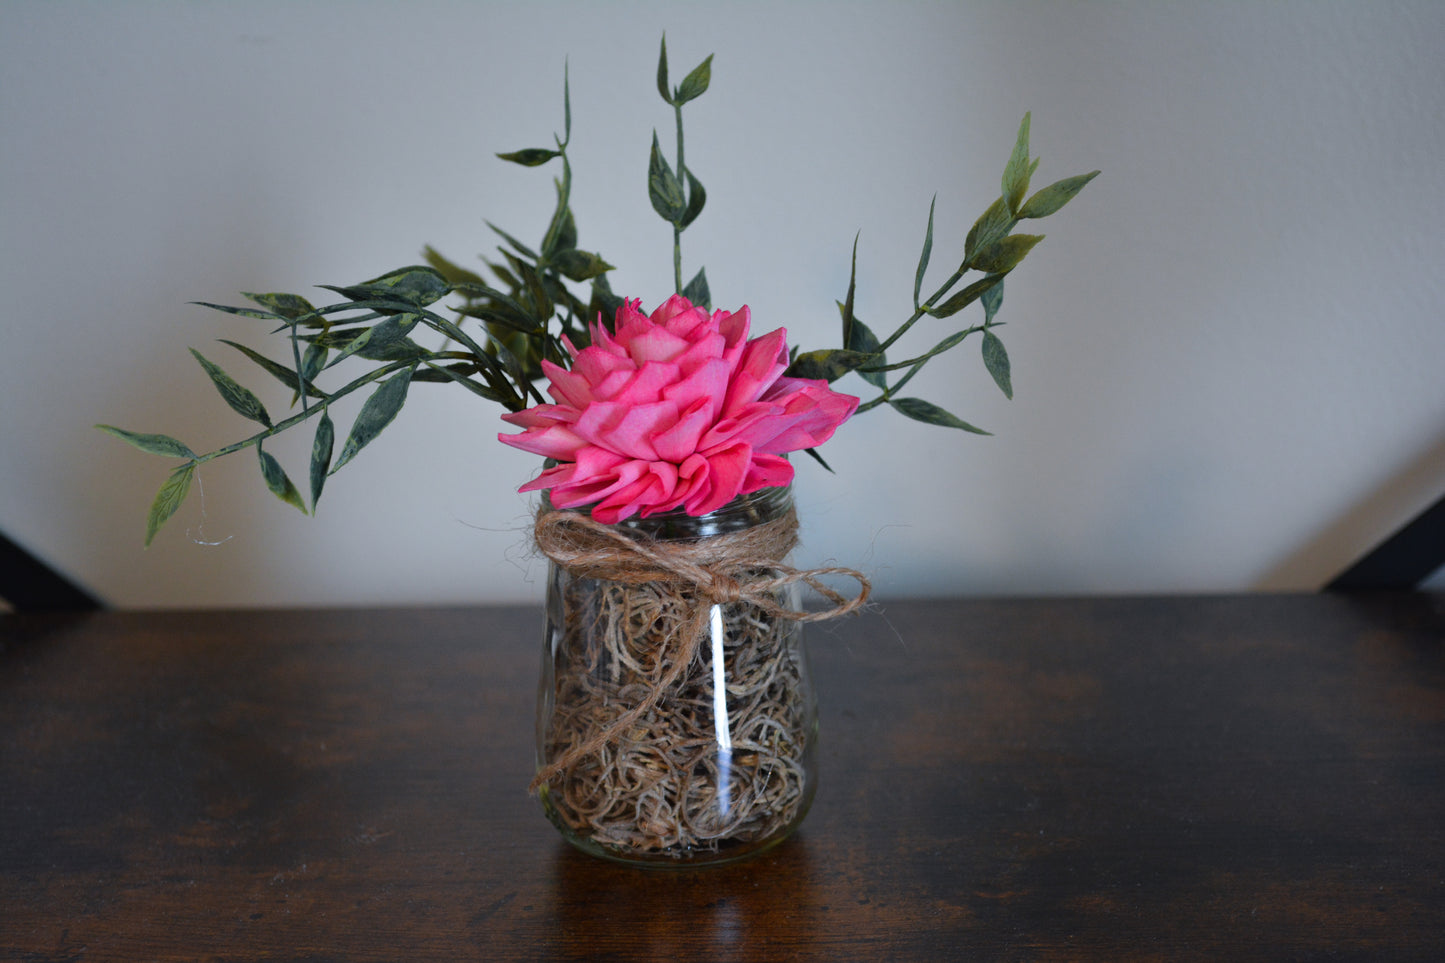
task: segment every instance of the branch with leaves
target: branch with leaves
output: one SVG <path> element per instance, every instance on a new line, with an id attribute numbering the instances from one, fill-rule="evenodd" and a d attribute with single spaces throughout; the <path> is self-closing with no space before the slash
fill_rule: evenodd
<path id="1" fill-rule="evenodd" d="M 1064 178 L 1028 196 L 1030 181 L 1040 161 L 1029 154 L 1030 114 L 1025 114 L 1002 178 L 1002 194 L 977 220 L 966 237 L 962 260 L 946 281 L 925 300 L 919 300 L 932 256 L 935 204 L 931 204 L 923 245 L 914 277 L 911 314 L 886 338 L 881 340 L 855 313 L 857 243 L 855 239 L 847 294 L 838 305 L 842 320 L 841 347 L 796 354 L 788 371 L 789 376 L 833 381 L 853 371 L 880 392 L 859 405 L 858 413 L 886 404 L 911 419 L 980 434 L 989 434 L 929 401 L 899 394 L 929 361 L 958 346 L 973 334 L 980 334 L 983 363 L 998 386 L 1010 400 L 1013 396 L 1010 359 L 995 329 L 1002 323 L 995 320 L 1003 300 L 1004 280 L 1043 239 L 1043 235 L 1011 233 L 1020 221 L 1040 219 L 1058 211 L 1100 172 Z M 888 361 L 887 352 L 923 318 L 949 319 L 977 301 L 985 313 L 981 322 L 953 332 L 922 353 L 901 361 Z M 971 271 L 982 275 L 959 290 L 958 286 Z"/>
<path id="2" fill-rule="evenodd" d="M 393 423 L 414 383 L 453 383 L 514 413 L 545 401 L 537 387 L 544 360 L 566 367 L 565 337 L 579 351 L 591 343 L 590 320 L 608 327 L 623 301 L 610 288 L 606 274 L 614 268 L 597 253 L 580 247 L 572 200 L 570 81 L 564 72 L 563 131 L 549 148 L 528 148 L 496 156 L 528 168 L 560 161 L 554 210 L 535 249 L 488 221 L 501 240 L 495 258 L 482 260 L 493 282 L 426 247 L 424 265 L 404 267 L 352 286 L 320 285 L 342 299 L 319 307 L 295 293 L 244 294 L 252 306 L 198 305 L 262 322 L 288 342 L 283 362 L 234 341 L 222 341 L 291 392 L 292 415 L 275 421 L 258 396 L 209 358 L 190 350 L 228 407 L 261 429 L 238 441 L 201 455 L 172 436 L 96 426 L 146 453 L 182 460 L 162 485 L 147 514 L 146 545 L 183 502 L 200 465 L 254 447 L 267 490 L 305 514 L 308 500 L 264 444 L 282 432 L 314 424 L 308 473 L 309 512 L 314 513 L 327 480 Z M 912 314 L 881 341 L 855 313 L 857 241 L 846 299 L 840 303 L 842 347 L 793 354 L 789 376 L 833 381 L 853 371 L 880 392 L 859 406 L 859 412 L 885 404 L 916 421 L 983 432 L 926 400 L 898 394 L 927 362 L 980 333 L 985 366 L 1006 395 L 1012 396 L 1008 356 L 995 331 L 1004 280 L 1043 237 L 1010 233 L 1021 220 L 1042 218 L 1060 209 L 1099 172 L 1067 178 L 1026 197 L 1037 160 L 1029 157 L 1027 114 L 1003 176 L 1003 193 L 973 225 L 958 269 L 927 300 L 919 300 L 933 245 L 933 207 L 914 281 Z M 707 193 L 686 160 L 682 107 L 707 91 L 711 77 L 711 54 L 672 88 L 663 37 L 657 73 L 658 92 L 674 112 L 676 160 L 670 165 L 654 131 L 647 178 L 649 202 L 672 229 L 674 289 L 696 305 L 712 303 L 704 269 L 682 284 L 681 236 L 703 210 Z M 983 304 L 984 318 L 908 360 L 890 361 L 886 355 L 920 319 L 949 319 L 976 301 Z M 370 390 L 336 456 L 332 404 L 362 390 Z M 322 387 L 343 362 L 371 366 L 331 389 Z M 983 276 L 954 291 L 969 271 Z"/>
<path id="3" fill-rule="evenodd" d="M 676 133 L 676 175 L 661 151 L 655 129 L 649 163 L 648 192 L 653 209 L 672 226 L 673 244 L 674 290 L 696 305 L 712 306 L 704 269 L 700 269 L 685 287 L 682 282 L 681 234 L 700 214 L 706 202 L 706 193 L 701 183 L 685 163 L 685 147 L 682 109 L 684 104 L 702 95 L 710 84 L 712 54 L 704 59 L 677 87 L 670 89 L 665 34 L 661 44 L 657 74 L 657 86 L 662 99 L 673 107 Z"/>
<path id="4" fill-rule="evenodd" d="M 571 204 L 571 167 L 567 152 L 571 130 L 570 88 L 564 76 L 564 126 L 553 148 L 529 148 L 497 156 L 528 168 L 560 160 L 554 210 L 536 250 L 489 222 L 502 241 L 495 259 L 483 261 L 496 281 L 456 265 L 428 246 L 425 265 L 404 267 L 354 286 L 319 286 L 342 296 L 342 301 L 317 307 L 299 294 L 244 294 L 254 307 L 196 303 L 225 313 L 272 323 L 271 334 L 287 337 L 289 364 L 232 341 L 223 341 L 291 391 L 295 414 L 275 422 L 257 395 L 200 352 L 191 351 L 229 408 L 262 428 L 246 438 L 202 455 L 169 435 L 136 432 L 104 424 L 96 427 L 148 453 L 184 460 L 161 487 L 147 514 L 146 545 L 182 504 L 200 465 L 247 448 L 255 448 L 267 489 L 305 513 L 308 501 L 263 443 L 314 419 L 315 428 L 309 470 L 310 511 L 314 512 L 327 478 L 348 463 L 395 419 L 413 383 L 452 383 L 515 412 L 543 400 L 535 382 L 542 378 L 541 360 L 564 363 L 563 335 L 580 347 L 591 342 L 586 318 L 610 317 L 623 302 L 607 285 L 606 273 L 613 268 L 597 253 L 580 248 Z M 335 428 L 330 411 L 333 402 L 372 387 L 334 461 Z M 373 367 L 335 388 L 325 390 L 320 382 L 343 362 L 370 363 Z M 449 318 L 434 310 L 444 298 L 457 297 Z M 436 345 L 427 348 L 417 336 L 429 333 Z"/>

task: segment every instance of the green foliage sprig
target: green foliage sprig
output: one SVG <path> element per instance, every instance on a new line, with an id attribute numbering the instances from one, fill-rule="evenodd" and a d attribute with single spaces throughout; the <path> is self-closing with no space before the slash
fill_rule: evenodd
<path id="1" fill-rule="evenodd" d="M 1010 400 L 1013 395 L 1010 359 L 995 329 L 1004 291 L 1004 279 L 1042 239 L 1043 235 L 1011 233 L 1021 220 L 1043 218 L 1058 211 L 1100 171 L 1062 179 L 1028 196 L 1030 180 L 1040 161 L 1029 156 L 1030 115 L 1025 113 L 1002 178 L 1002 192 L 969 230 L 958 267 L 930 297 L 920 300 L 933 249 L 935 203 L 930 205 L 926 231 L 914 278 L 911 314 L 887 337 L 880 340 L 855 313 L 857 242 L 855 238 L 849 284 L 845 299 L 837 304 L 842 318 L 841 347 L 796 354 L 788 371 L 789 376 L 835 380 L 853 371 L 880 392 L 859 404 L 858 413 L 886 404 L 907 417 L 930 424 L 989 434 L 929 401 L 898 394 L 927 362 L 958 346 L 971 335 L 981 334 L 983 363 L 997 385 Z M 949 319 L 977 300 L 985 313 L 981 322 L 950 333 L 925 352 L 901 361 L 888 361 L 887 352 L 922 318 Z M 982 276 L 961 288 L 957 287 L 971 271 Z M 895 380 L 888 377 L 895 372 L 903 372 Z"/>
<path id="2" fill-rule="evenodd" d="M 611 266 L 597 253 L 580 247 L 572 200 L 570 81 L 564 71 L 563 132 L 551 146 L 497 154 L 500 159 L 530 168 L 560 161 L 554 210 L 535 249 L 488 221 L 501 240 L 496 257 L 482 261 L 495 281 L 455 264 L 427 246 L 424 265 L 406 266 L 353 286 L 320 285 L 343 299 L 318 307 L 300 295 L 284 293 L 243 294 L 252 304 L 244 307 L 195 302 L 222 312 L 263 322 L 288 341 L 287 361 L 278 361 L 237 342 L 222 340 L 291 392 L 292 415 L 275 421 L 257 395 L 200 352 L 190 350 L 229 408 L 261 428 L 235 443 L 201 454 L 171 436 L 95 426 L 143 451 L 181 461 L 160 488 L 147 513 L 146 546 L 182 503 L 201 464 L 253 447 L 268 491 L 306 514 L 308 501 L 264 443 L 278 434 L 314 421 L 307 494 L 313 514 L 327 480 L 393 423 L 414 383 L 454 383 L 513 412 L 545 401 L 537 387 L 543 359 L 565 366 L 564 336 L 580 349 L 590 344 L 589 320 L 608 325 L 622 301 L 607 284 Z M 1098 172 L 1067 178 L 1026 196 L 1038 160 L 1029 156 L 1029 118 L 1026 114 L 1004 173 L 1002 194 L 973 225 L 959 267 L 929 298 L 919 300 L 933 245 L 933 206 L 914 280 L 912 314 L 882 340 L 855 314 L 857 243 L 855 238 L 847 295 L 838 305 L 842 320 L 841 347 L 793 354 L 788 375 L 833 381 L 853 371 L 880 393 L 859 405 L 860 412 L 885 404 L 914 420 L 986 434 L 934 404 L 898 394 L 928 361 L 981 333 L 983 363 L 1005 395 L 1012 397 L 1009 358 L 996 332 L 1004 279 L 1043 237 L 1011 232 L 1020 221 L 1052 215 L 1077 194 Z M 712 304 L 704 269 L 682 284 L 681 236 L 706 205 L 706 190 L 686 161 L 682 106 L 707 92 L 711 77 L 711 54 L 671 88 L 664 36 L 657 71 L 658 92 L 674 113 L 676 158 L 670 165 L 654 131 L 648 169 L 648 196 L 654 210 L 672 226 L 674 289 L 695 304 Z M 920 319 L 949 319 L 976 301 L 982 302 L 985 317 L 905 361 L 888 361 L 887 353 Z M 337 455 L 331 405 L 364 389 L 370 389 Z M 329 390 L 318 382 L 343 362 L 371 364 L 368 370 Z M 955 291 L 971 270 L 983 276 Z M 438 345 L 428 348 L 417 337 L 429 332 Z"/>

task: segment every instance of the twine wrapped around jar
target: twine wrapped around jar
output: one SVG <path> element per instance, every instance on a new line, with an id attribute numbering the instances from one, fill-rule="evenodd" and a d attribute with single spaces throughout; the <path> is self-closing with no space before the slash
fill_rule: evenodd
<path id="1" fill-rule="evenodd" d="M 557 655 L 540 767 L 529 788 L 543 793 L 549 813 L 565 832 L 626 852 L 653 852 L 676 857 L 710 847 L 761 839 L 796 824 L 812 795 L 803 773 L 803 752 L 811 753 L 812 688 L 803 693 L 796 624 L 844 616 L 865 605 L 871 588 L 865 575 L 844 567 L 799 570 L 783 562 L 797 543 L 798 518 L 788 498 L 784 512 L 741 528 L 689 539 L 660 538 L 628 527 L 600 524 L 581 512 L 540 509 L 534 530 L 537 546 L 565 576 L 563 655 Z M 714 739 L 718 698 L 726 700 L 737 742 L 737 754 L 720 750 Z M 816 612 L 795 607 L 798 586 L 812 587 L 829 604 Z M 823 581 L 832 576 L 853 579 L 859 590 L 851 598 Z M 727 624 L 726 681 L 711 674 L 722 669 L 720 625 Z M 715 667 L 706 665 L 709 641 Z"/>

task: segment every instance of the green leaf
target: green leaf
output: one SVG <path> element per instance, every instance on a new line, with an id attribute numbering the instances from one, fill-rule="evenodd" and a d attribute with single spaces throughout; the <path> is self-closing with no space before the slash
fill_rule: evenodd
<path id="1" fill-rule="evenodd" d="M 968 328 L 951 334 L 943 339 L 923 355 L 918 358 L 916 363 L 920 366 L 924 362 L 955 347 L 976 329 Z"/>
<path id="2" fill-rule="evenodd" d="M 982 354 L 985 365 L 995 382 L 1010 401 L 1013 396 L 1010 362 L 1006 351 L 1000 339 L 991 331 L 985 330 L 983 334 Z"/>
<path id="3" fill-rule="evenodd" d="M 178 509 L 188 493 L 196 467 L 195 463 L 189 463 L 175 470 L 160 489 L 149 509 L 147 519 L 147 526 L 144 544 L 148 547 L 159 529 Z"/>
<path id="4" fill-rule="evenodd" d="M 284 471 L 278 461 L 258 444 L 257 450 L 263 478 L 268 489 L 280 499 L 306 514 L 306 508 L 299 492 Z"/>
<path id="5" fill-rule="evenodd" d="M 315 308 L 307 299 L 298 295 L 285 293 L 252 293 L 242 292 L 244 296 L 268 309 L 281 318 L 291 321 L 298 321 L 307 316 L 315 314 Z"/>
<path id="6" fill-rule="evenodd" d="M 194 453 L 187 445 L 172 437 L 163 434 L 139 433 L 104 424 L 99 424 L 94 427 L 123 441 L 144 452 L 157 455 L 191 459 L 196 457 Z"/>
<path id="7" fill-rule="evenodd" d="M 562 218 L 558 226 L 553 250 L 566 250 L 576 248 L 578 237 L 575 218 L 570 208 L 566 208 L 561 211 Z"/>
<path id="8" fill-rule="evenodd" d="M 557 193 L 557 204 L 552 218 L 545 233 L 541 246 L 544 257 L 549 257 L 558 250 L 575 246 L 575 221 L 573 221 L 569 205 L 570 199 L 571 175 L 570 165 L 564 159 L 563 176 L 554 182 Z M 562 238 L 569 227 L 573 237 L 563 244 Z"/>
<path id="9" fill-rule="evenodd" d="M 412 377 L 413 382 L 423 382 L 444 383 L 448 381 L 456 382 L 484 399 L 508 406 L 509 397 L 467 377 L 479 370 L 478 366 L 470 364 L 439 365 L 431 361 L 426 361 L 427 368 L 417 370 Z"/>
<path id="10" fill-rule="evenodd" d="M 978 270 L 991 274 L 1005 274 L 1017 266 L 1034 246 L 1044 239 L 1043 235 L 1014 234 L 1001 239 L 978 251 L 971 265 Z"/>
<path id="11" fill-rule="evenodd" d="M 570 137 L 572 122 L 572 115 L 570 99 L 570 64 L 564 58 L 564 131 L 563 146 L 570 142 Z"/>
<path id="12" fill-rule="evenodd" d="M 310 462 L 310 486 L 312 513 L 314 513 L 327 476 L 333 450 L 335 429 L 328 409 L 324 410 L 318 423 L 316 433 L 314 437 Z"/>
<path id="13" fill-rule="evenodd" d="M 874 371 L 864 370 L 870 365 L 886 366 L 886 358 L 880 349 L 881 345 L 879 339 L 863 321 L 855 317 L 852 326 L 852 339 L 844 346 L 849 350 L 855 351 L 870 356 L 869 362 L 858 370 L 858 374 L 867 382 L 879 388 L 886 388 L 887 373 L 883 371 Z"/>
<path id="14" fill-rule="evenodd" d="M 662 37 L 657 74 L 657 86 L 662 99 L 670 105 L 674 103 L 669 85 L 665 33 Z"/>
<path id="15" fill-rule="evenodd" d="M 303 357 L 301 374 L 309 387 L 316 377 L 325 366 L 329 350 L 323 345 L 313 343 L 309 345 Z"/>
<path id="16" fill-rule="evenodd" d="M 964 265 L 969 266 L 976 251 L 991 244 L 1007 235 L 1016 222 L 1008 207 L 1006 199 L 1001 196 L 980 217 L 969 231 L 965 243 L 965 254 Z"/>
<path id="17" fill-rule="evenodd" d="M 534 333 L 540 328 L 535 320 L 523 313 L 506 309 L 499 309 L 497 304 L 489 302 L 462 306 L 457 309 L 458 313 L 466 317 L 473 317 L 484 321 L 491 325 L 497 325 L 513 330 L 525 333 Z M 497 333 L 489 328 L 490 333 Z"/>
<path id="18" fill-rule="evenodd" d="M 842 343 L 846 348 L 850 347 L 853 340 L 854 314 L 856 286 L 856 259 L 857 249 L 860 234 L 856 234 L 851 256 L 850 269 L 850 278 L 844 302 L 842 308 Z"/>
<path id="19" fill-rule="evenodd" d="M 814 448 L 806 448 L 804 451 L 830 473 L 835 473 L 831 467 Z"/>
<path id="20" fill-rule="evenodd" d="M 496 154 L 499 159 L 528 167 L 540 166 L 557 157 L 562 156 L 560 152 L 556 150 L 541 148 L 530 148 L 517 151 Z"/>
<path id="21" fill-rule="evenodd" d="M 713 56 L 710 54 L 692 71 L 685 78 L 679 87 L 675 98 L 672 102 L 678 106 L 697 98 L 707 90 L 710 83 L 710 69 Z"/>
<path id="22" fill-rule="evenodd" d="M 471 298 L 480 298 L 485 300 L 485 305 L 470 304 L 462 313 L 494 320 L 506 319 L 502 322 L 521 330 L 530 331 L 537 327 L 537 322 L 520 303 L 511 297 L 484 284 L 459 283 L 454 290 Z M 492 314 L 476 314 L 476 310 L 488 310 Z M 518 288 L 523 286 L 522 281 L 512 278 Z"/>
<path id="23" fill-rule="evenodd" d="M 845 349 L 824 349 L 801 353 L 793 360 L 786 373 L 788 377 L 811 379 L 821 379 L 831 382 L 854 370 L 873 359 L 866 353 Z"/>
<path id="24" fill-rule="evenodd" d="M 572 249 L 556 252 L 550 261 L 564 276 L 571 280 L 580 282 L 589 280 L 615 268 L 594 253 Z"/>
<path id="25" fill-rule="evenodd" d="M 421 349 L 406 337 L 420 320 L 420 315 L 413 313 L 403 313 L 393 315 L 362 331 L 350 340 L 326 366 L 333 367 L 354 354 L 369 360 L 405 360 L 420 355 Z"/>
<path id="26" fill-rule="evenodd" d="M 501 339 L 493 339 L 488 346 L 489 350 L 493 352 L 498 360 L 517 386 L 524 390 L 535 377 L 540 377 L 540 370 L 530 371 L 510 348 Z"/>
<path id="27" fill-rule="evenodd" d="M 1029 155 L 1029 140 L 1030 114 L 1026 113 L 1021 121 L 1015 146 L 1002 176 L 1003 195 L 1010 211 L 1017 213 L 1028 189 L 1031 170 Z"/>
<path id="28" fill-rule="evenodd" d="M 225 339 L 220 339 L 221 342 L 235 348 L 294 392 L 300 390 L 300 382 L 295 371 L 260 354 L 247 346 Z M 326 398 L 325 394 L 310 383 L 309 378 L 306 386 L 309 397 Z M 317 346 L 313 345 L 308 348 L 308 355 Z"/>
<path id="29" fill-rule="evenodd" d="M 244 417 L 262 424 L 269 428 L 272 424 L 269 416 L 261 402 L 253 393 L 236 382 L 217 365 L 207 359 L 193 348 L 189 350 L 202 366 L 225 401 L 233 410 Z"/>
<path id="30" fill-rule="evenodd" d="M 954 428 L 982 435 L 990 435 L 991 433 L 978 428 L 960 419 L 936 405 L 918 398 L 890 399 L 889 404 L 900 413 L 912 419 L 929 424 Z"/>
<path id="31" fill-rule="evenodd" d="M 483 284 L 483 279 L 479 274 L 451 262 L 429 245 L 423 249 L 424 257 L 429 265 L 440 272 L 447 281 L 452 284 L 464 282 Z"/>
<path id="32" fill-rule="evenodd" d="M 1000 308 L 1004 295 L 1004 276 L 997 276 L 997 283 L 983 293 L 980 299 L 985 311 L 985 325 L 992 324 L 994 318 Z"/>
<path id="33" fill-rule="evenodd" d="M 1060 209 L 1081 191 L 1100 172 L 1096 170 L 1087 174 L 1066 178 L 1056 182 L 1042 189 L 1029 198 L 1018 213 L 1019 218 L 1041 218 L 1054 213 Z"/>
<path id="34" fill-rule="evenodd" d="M 679 223 L 679 228 L 684 229 L 690 225 L 702 211 L 706 201 L 706 193 L 700 181 L 695 177 L 690 169 L 683 169 L 688 183 L 688 200 L 686 209 Z"/>
<path id="35" fill-rule="evenodd" d="M 374 299 L 394 300 L 418 307 L 424 307 L 446 296 L 451 291 L 451 286 L 443 275 L 433 267 L 423 265 L 404 267 L 352 287 L 321 286 L 334 290 L 355 301 Z"/>
<path id="36" fill-rule="evenodd" d="M 202 306 L 225 313 L 249 318 L 265 320 L 287 320 L 272 312 L 246 308 L 242 308 L 217 304 L 201 301 L 194 301 L 190 304 Z"/>
<path id="37" fill-rule="evenodd" d="M 544 325 L 553 315 L 554 305 L 546 289 L 546 285 L 539 271 L 531 265 L 519 261 L 515 265 L 524 282 L 531 305 L 531 316 L 536 326 Z"/>
<path id="38" fill-rule="evenodd" d="M 700 268 L 696 275 L 685 285 L 681 293 L 685 298 L 695 305 L 711 309 L 711 296 L 704 268 Z"/>
<path id="39" fill-rule="evenodd" d="M 930 260 L 933 242 L 934 222 L 934 214 L 936 202 L 936 194 L 931 202 L 924 242 L 916 271 L 913 293 L 913 301 L 916 310 L 920 305 L 920 296 L 923 279 Z"/>
<path id="40" fill-rule="evenodd" d="M 1002 275 L 989 275 L 972 283 L 946 300 L 940 305 L 927 311 L 932 316 L 938 318 L 947 318 L 957 313 L 981 297 L 1002 281 Z"/>
<path id="41" fill-rule="evenodd" d="M 623 304 L 625 298 L 614 293 L 605 274 L 592 279 L 588 315 L 591 320 L 601 316 L 610 331 L 617 311 Z M 710 308 L 710 297 L 704 272 L 700 269 L 697 275 L 685 286 L 683 294 L 695 304 L 700 304 Z M 578 343 L 579 348 L 584 346 Z"/>
<path id="42" fill-rule="evenodd" d="M 649 166 L 648 185 L 649 197 L 655 210 L 663 219 L 675 224 L 679 223 L 686 211 L 687 206 L 681 186 L 661 151 L 656 133 L 654 133 Z"/>
<path id="43" fill-rule="evenodd" d="M 538 260 L 538 254 L 508 233 L 490 222 L 486 221 L 488 227 L 504 239 L 518 252 L 524 256 L 534 261 Z"/>
<path id="44" fill-rule="evenodd" d="M 328 473 L 333 474 L 355 457 L 358 452 L 377 437 L 383 429 L 391 423 L 405 402 L 413 368 L 407 368 L 385 381 L 369 396 L 359 412 L 339 457 Z"/>

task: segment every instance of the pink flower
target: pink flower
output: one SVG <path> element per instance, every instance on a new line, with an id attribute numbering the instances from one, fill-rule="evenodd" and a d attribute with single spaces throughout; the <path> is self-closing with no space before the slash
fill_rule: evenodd
<path id="1" fill-rule="evenodd" d="M 543 361 L 554 402 L 503 416 L 504 421 L 526 429 L 518 435 L 499 434 L 501 442 L 562 462 L 520 488 L 522 492 L 551 488 L 550 501 L 558 509 L 592 505 L 591 516 L 604 524 L 679 508 L 696 517 L 719 509 L 740 494 L 792 482 L 793 468 L 783 454 L 823 444 L 857 407 L 859 399 L 832 391 L 825 381 L 783 377 L 789 359 L 784 328 L 748 341 L 750 310 L 708 312 L 675 294 L 648 317 L 640 311 L 640 300 L 628 301 L 618 310 L 613 334 L 599 322 L 592 326 L 593 345 L 579 351 L 563 339 L 573 360 L 571 370 Z"/>

